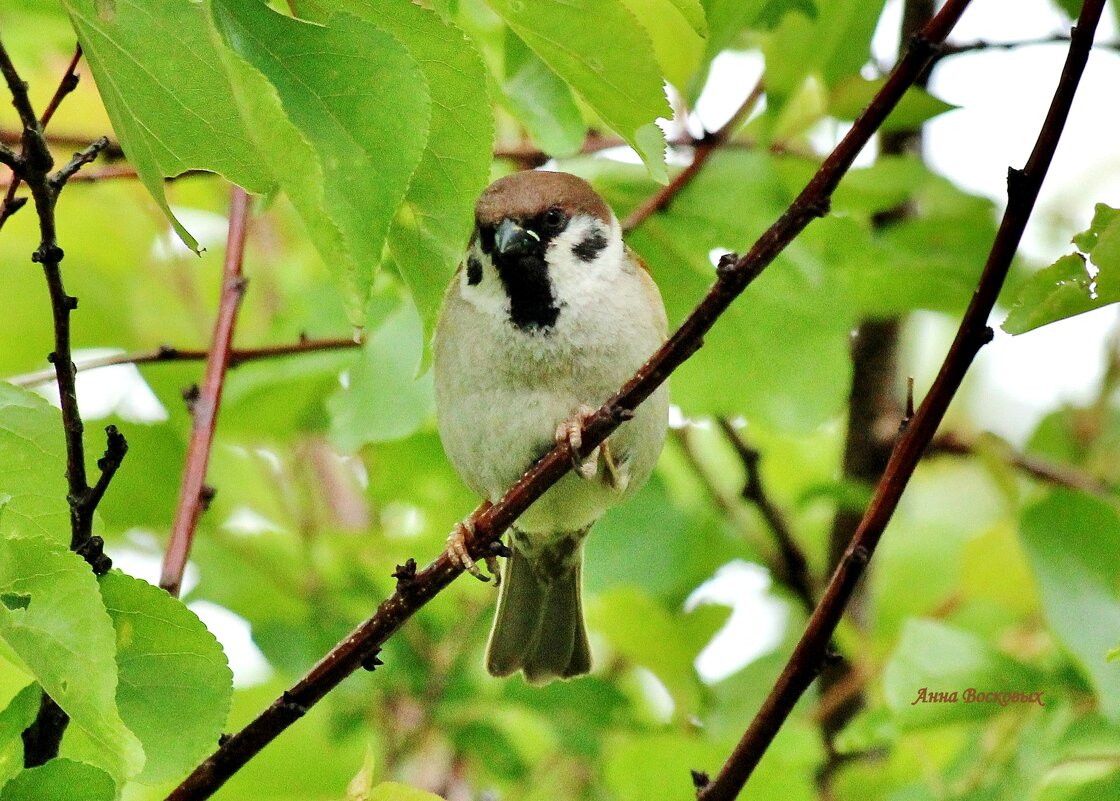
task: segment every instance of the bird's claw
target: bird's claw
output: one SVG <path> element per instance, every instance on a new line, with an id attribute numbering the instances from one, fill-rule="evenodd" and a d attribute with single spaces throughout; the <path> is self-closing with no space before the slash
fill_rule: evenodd
<path id="1" fill-rule="evenodd" d="M 579 454 L 582 444 L 582 428 L 597 410 L 587 405 L 580 405 L 574 414 L 569 418 L 561 422 L 557 427 L 555 437 L 557 444 L 566 445 L 569 449 L 574 470 L 582 477 L 586 479 L 593 479 L 597 474 L 598 448 L 581 461 Z"/>
<path id="2" fill-rule="evenodd" d="M 457 523 L 447 540 L 447 553 L 453 563 L 479 580 L 488 583 L 491 579 L 483 573 L 474 559 L 470 556 L 468 542 L 475 536 L 475 527 L 472 521 L 467 520 Z M 483 560 L 495 581 L 495 587 L 500 586 L 501 582 L 500 568 L 497 555 L 489 552 Z"/>

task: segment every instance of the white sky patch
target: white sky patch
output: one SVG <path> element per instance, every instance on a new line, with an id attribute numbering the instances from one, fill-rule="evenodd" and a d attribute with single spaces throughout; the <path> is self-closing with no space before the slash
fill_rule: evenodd
<path id="1" fill-rule="evenodd" d="M 197 615 L 218 640 L 226 654 L 233 674 L 233 684 L 235 688 L 246 688 L 264 683 L 272 676 L 273 671 L 264 655 L 252 639 L 251 627 L 248 621 L 226 608 L 208 601 L 199 600 L 188 604 L 188 608 Z"/>
<path id="2" fill-rule="evenodd" d="M 168 413 L 134 364 L 122 364 L 81 371 L 76 375 L 76 389 L 80 414 L 84 420 L 99 420 L 115 414 L 125 421 L 148 424 L 162 422 L 168 419 Z M 121 354 L 121 349 L 82 349 L 74 351 L 73 360 L 77 363 L 88 360 Z M 50 381 L 35 387 L 35 391 L 57 407 L 60 403 L 57 383 Z"/>
<path id="3" fill-rule="evenodd" d="M 769 594 L 771 579 L 767 570 L 759 565 L 736 559 L 718 569 L 713 577 L 696 589 L 685 602 L 685 610 L 690 611 L 703 603 L 714 603 L 732 607 L 731 616 L 696 659 L 695 666 L 703 681 L 713 684 L 733 674 L 758 658 L 772 651 L 780 643 L 788 621 L 788 610 L 783 603 Z"/>
<path id="4" fill-rule="evenodd" d="M 281 526 L 248 506 L 241 505 L 235 508 L 221 525 L 223 529 L 235 534 L 245 536 L 253 536 L 265 533 L 278 533 L 284 530 Z"/>

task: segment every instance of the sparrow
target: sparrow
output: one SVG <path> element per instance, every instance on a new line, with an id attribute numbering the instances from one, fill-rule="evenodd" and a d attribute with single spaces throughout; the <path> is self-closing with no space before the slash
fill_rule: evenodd
<path id="1" fill-rule="evenodd" d="M 668 419 L 668 389 L 663 385 L 595 451 L 579 460 L 581 425 L 652 355 L 668 334 L 662 297 L 644 264 L 624 243 L 619 222 L 604 200 L 581 178 L 561 172 L 531 171 L 504 176 L 489 186 L 477 200 L 474 231 L 465 256 L 444 296 L 433 339 L 433 363 L 438 429 L 446 454 L 466 484 L 489 502 L 496 502 L 527 469 L 559 442 L 569 447 L 576 467 L 524 512 L 511 529 L 509 552 L 500 578 L 500 597 L 486 652 L 486 667 L 493 676 L 507 676 L 519 671 L 533 684 L 589 673 L 592 666 L 581 601 L 583 542 L 593 523 L 610 507 L 636 491 L 650 476 L 664 443 Z M 464 522 L 449 537 L 448 553 L 463 568 L 484 579 L 466 548 L 473 530 Z M 496 558 L 486 560 L 495 574 Z"/>

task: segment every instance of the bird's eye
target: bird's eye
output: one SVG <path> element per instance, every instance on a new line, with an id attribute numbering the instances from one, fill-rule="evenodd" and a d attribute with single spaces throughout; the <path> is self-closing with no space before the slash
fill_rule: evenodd
<path id="1" fill-rule="evenodd" d="M 553 232 L 557 232 L 562 230 L 567 221 L 567 217 L 561 209 L 556 207 L 552 207 L 545 212 L 542 217 L 542 222 L 546 230 Z"/>

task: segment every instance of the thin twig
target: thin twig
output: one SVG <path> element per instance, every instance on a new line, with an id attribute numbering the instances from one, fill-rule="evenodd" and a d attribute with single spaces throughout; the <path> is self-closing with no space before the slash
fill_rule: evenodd
<path id="1" fill-rule="evenodd" d="M 160 586 L 173 595 L 178 595 L 199 517 L 213 495 L 213 490 L 206 486 L 205 480 L 227 369 L 230 363 L 232 340 L 238 312 L 247 284 L 242 272 L 249 211 L 249 195 L 236 185 L 231 192 L 229 223 L 221 297 L 201 393 L 193 405 L 193 422 L 176 512 L 169 543 L 163 563 Z"/>
<path id="2" fill-rule="evenodd" d="M 23 127 L 20 153 L 12 165 L 15 176 L 27 183 L 36 207 L 40 238 L 40 243 L 31 260 L 42 265 L 51 302 L 54 334 L 54 349 L 47 359 L 53 364 L 59 394 L 66 451 L 66 473 L 71 524 L 71 549 L 84 558 L 98 576 L 107 572 L 112 564 L 103 551 L 103 540 L 91 533 L 94 513 L 127 448 L 124 438 L 110 426 L 108 449 L 99 463 L 101 474 L 95 487 L 89 487 L 86 471 L 82 423 L 77 401 L 71 343 L 70 314 L 77 306 L 77 299 L 66 292 L 60 265 L 64 254 L 58 243 L 55 210 L 59 193 L 65 182 L 65 169 L 52 175 L 53 161 L 42 129 L 76 81 L 72 76 L 79 52 L 41 120 L 36 116 L 23 81 L 4 46 L 0 42 L 0 67 Z M 35 721 L 23 732 L 25 768 L 41 765 L 55 757 L 69 721 L 67 713 L 44 690 Z M 23 203 L 6 202 L 2 212 L 9 215 Z M 96 157 L 96 148 L 90 152 L 90 158 Z"/>
<path id="3" fill-rule="evenodd" d="M 936 58 L 940 59 L 963 54 L 995 50 L 1011 50 L 1034 46 L 1041 46 L 1055 44 L 1068 46 L 1070 42 L 1070 34 L 1058 32 L 1045 36 L 1020 40 L 1002 41 L 976 40 L 969 42 L 952 42 L 944 44 Z M 1120 41 L 1094 42 L 1093 49 L 1120 51 Z"/>
<path id="4" fill-rule="evenodd" d="M 678 194 L 693 180 L 716 150 L 728 143 L 754 109 L 763 95 L 765 89 L 761 78 L 744 101 L 725 124 L 715 131 L 692 141 L 694 152 L 692 161 L 666 185 L 632 211 L 622 222 L 622 231 L 627 232 L 634 230 L 651 215 L 667 208 Z"/>
<path id="5" fill-rule="evenodd" d="M 1022 453 L 1005 447 L 998 450 L 998 455 L 1011 466 L 1039 481 L 1080 491 L 1088 494 L 1109 496 L 1116 492 L 1117 488 L 1095 477 L 1064 464 L 1057 464 L 1033 455 Z M 941 454 L 964 456 L 975 456 L 982 448 L 975 442 L 971 441 L 954 432 L 950 432 L 934 438 L 925 455 L 930 456 Z"/>
<path id="6" fill-rule="evenodd" d="M 725 310 L 811 221 L 826 213 L 831 195 L 843 176 L 931 57 L 936 42 L 942 41 L 967 5 L 969 0 L 949 0 L 922 39 L 916 39 L 871 102 L 789 208 L 779 218 L 741 259 L 718 270 L 714 285 L 680 327 L 620 390 L 584 422 L 582 453 L 588 453 L 604 441 L 668 376 L 702 346 L 704 337 Z M 375 667 L 371 660 L 382 644 L 415 612 L 458 577 L 463 570 L 445 552 L 422 570 L 410 576 L 370 617 L 327 654 L 312 670 L 240 731 L 232 735 L 167 797 L 167 801 L 196 801 L 210 796 L 235 772 L 363 663 Z M 497 503 L 482 503 L 468 518 L 475 531 L 469 550 L 475 559 L 491 553 L 492 546 L 519 515 L 572 468 L 573 458 L 567 446 L 557 446 L 532 466 Z"/>
<path id="7" fill-rule="evenodd" d="M 907 484 L 977 353 L 993 336 L 986 323 L 1008 271 L 1058 143 L 1090 51 L 1097 23 L 1103 10 L 1104 0 L 1086 0 L 1074 31 L 1063 72 L 1035 146 L 1024 168 L 1008 172 L 1008 205 L 975 292 L 933 386 L 898 441 L 861 524 L 778 681 L 717 777 L 697 794 L 700 801 L 734 801 L 804 691 L 809 687 L 825 659 L 827 644 L 840 621 L 847 604 Z M 951 0 L 926 28 L 927 34 L 953 5 Z"/>
<path id="8" fill-rule="evenodd" d="M 228 369 L 234 369 L 247 362 L 307 353 L 358 348 L 364 344 L 364 340 L 347 337 L 316 339 L 302 337 L 298 342 L 253 348 L 230 349 Z M 78 372 L 125 364 L 142 364 L 199 361 L 207 359 L 210 351 L 202 349 L 189 349 L 163 345 L 153 350 L 104 356 L 79 362 L 74 366 Z M 4 380 L 8 383 L 24 387 L 32 387 L 51 380 L 55 373 L 45 370 L 14 376 Z"/>
<path id="9" fill-rule="evenodd" d="M 777 575 L 781 581 L 793 591 L 806 610 L 811 612 L 816 604 L 813 582 L 805 554 L 798 543 L 784 514 L 771 499 L 762 480 L 760 468 L 761 454 L 747 443 L 741 434 L 727 417 L 719 417 L 716 422 L 739 456 L 747 475 L 741 494 L 743 498 L 756 506 L 770 529 L 778 547 L 780 558 Z"/>
<path id="10" fill-rule="evenodd" d="M 77 87 L 79 79 L 76 69 L 82 55 L 81 45 L 77 45 L 74 54 L 60 83 L 39 120 L 41 129 L 45 129 L 63 99 Z M 13 175 L 4 198 L 0 203 L 0 228 L 2 228 L 7 219 L 24 205 L 26 201 L 22 200 L 16 203 L 15 194 L 21 182 L 21 178 L 17 175 Z M 86 146 L 86 140 L 80 140 L 72 146 Z M 17 142 L 22 139 L 22 134 L 16 137 Z"/>

